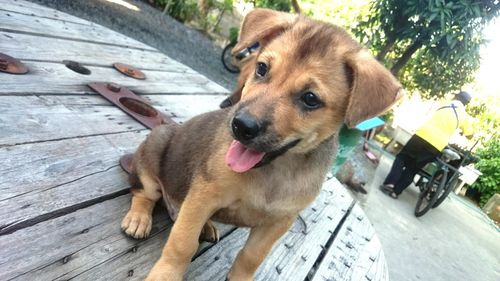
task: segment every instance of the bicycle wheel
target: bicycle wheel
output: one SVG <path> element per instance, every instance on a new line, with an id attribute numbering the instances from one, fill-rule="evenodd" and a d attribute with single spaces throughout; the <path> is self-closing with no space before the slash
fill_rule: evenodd
<path id="1" fill-rule="evenodd" d="M 432 207 L 432 208 L 436 208 L 437 207 L 447 198 L 450 193 L 455 187 L 458 181 L 458 176 L 451 181 L 441 193 L 438 197 L 438 198 Z"/>
<path id="2" fill-rule="evenodd" d="M 415 209 L 414 213 L 416 217 L 420 217 L 430 210 L 437 200 L 439 195 L 444 188 L 445 181 L 441 181 L 444 171 L 440 170 L 433 175 L 431 179 L 428 183 L 424 191 L 420 193 Z"/>
<path id="3" fill-rule="evenodd" d="M 239 73 L 240 71 L 239 67 L 234 63 L 235 58 L 231 55 L 231 51 L 232 49 L 235 45 L 235 43 L 229 43 L 223 50 L 221 57 L 221 60 L 223 65 L 226 70 L 232 73 Z"/>

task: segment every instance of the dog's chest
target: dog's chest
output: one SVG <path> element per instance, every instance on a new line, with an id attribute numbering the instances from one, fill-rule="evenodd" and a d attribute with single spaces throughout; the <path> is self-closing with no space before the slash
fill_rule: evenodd
<path id="1" fill-rule="evenodd" d="M 312 202 L 321 189 L 326 169 L 323 165 L 315 165 L 303 167 L 299 169 L 295 169 L 289 165 L 285 166 L 279 166 L 277 161 L 274 166 L 266 167 L 255 173 L 252 179 L 239 187 L 242 191 L 241 198 L 232 204 L 218 212 L 215 217 L 220 221 L 243 226 L 255 226 L 267 219 L 272 219 L 289 216 L 294 216 Z"/>

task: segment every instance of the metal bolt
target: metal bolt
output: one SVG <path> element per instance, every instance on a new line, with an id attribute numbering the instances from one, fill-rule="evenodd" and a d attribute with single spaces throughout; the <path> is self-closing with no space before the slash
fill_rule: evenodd
<path id="1" fill-rule="evenodd" d="M 276 270 L 278 274 L 281 274 L 282 272 L 282 268 L 281 268 L 278 266 L 276 266 Z"/>
<path id="2" fill-rule="evenodd" d="M 71 257 L 71 255 L 67 255 L 69 256 L 65 256 L 62 261 L 63 265 L 64 264 L 68 263 Z"/>
<path id="3" fill-rule="evenodd" d="M 107 85 L 107 89 L 108 89 L 113 92 L 117 93 L 121 91 L 121 87 L 119 85 L 112 83 L 108 83 Z"/>

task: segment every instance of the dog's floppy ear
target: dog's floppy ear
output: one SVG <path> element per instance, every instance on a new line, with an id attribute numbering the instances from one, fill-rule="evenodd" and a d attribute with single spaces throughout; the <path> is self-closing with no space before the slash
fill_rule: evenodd
<path id="1" fill-rule="evenodd" d="M 351 83 L 351 87 L 349 100 L 345 116 L 345 122 L 348 127 L 352 128 L 363 121 L 376 116 L 384 112 L 400 98 L 403 96 L 401 85 L 393 75 L 381 64 L 365 50 L 349 52 L 345 55 L 346 71 Z"/>
<path id="2" fill-rule="evenodd" d="M 261 47 L 265 45 L 286 29 L 293 25 L 297 18 L 297 15 L 265 9 L 255 9 L 247 14 L 244 19 L 241 26 L 238 43 L 236 45 L 232 50 L 233 55 L 238 53 L 257 42 L 259 42 Z"/>

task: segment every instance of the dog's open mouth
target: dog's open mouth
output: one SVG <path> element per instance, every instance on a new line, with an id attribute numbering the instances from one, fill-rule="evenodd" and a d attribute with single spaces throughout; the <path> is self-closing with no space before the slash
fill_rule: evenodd
<path id="1" fill-rule="evenodd" d="M 241 173 L 245 172 L 249 170 L 259 163 L 264 157 L 266 153 L 253 150 L 247 147 L 238 141 L 234 139 L 227 152 L 225 159 L 226 163 L 232 170 L 236 172 Z"/>
<path id="2" fill-rule="evenodd" d="M 254 150 L 246 146 L 237 140 L 233 140 L 226 154 L 225 161 L 228 166 L 234 171 L 238 173 L 242 173 L 254 168 L 260 167 L 269 163 L 277 157 L 281 155 L 300 142 L 300 139 L 292 142 L 277 150 L 273 151 L 267 153 Z"/>

